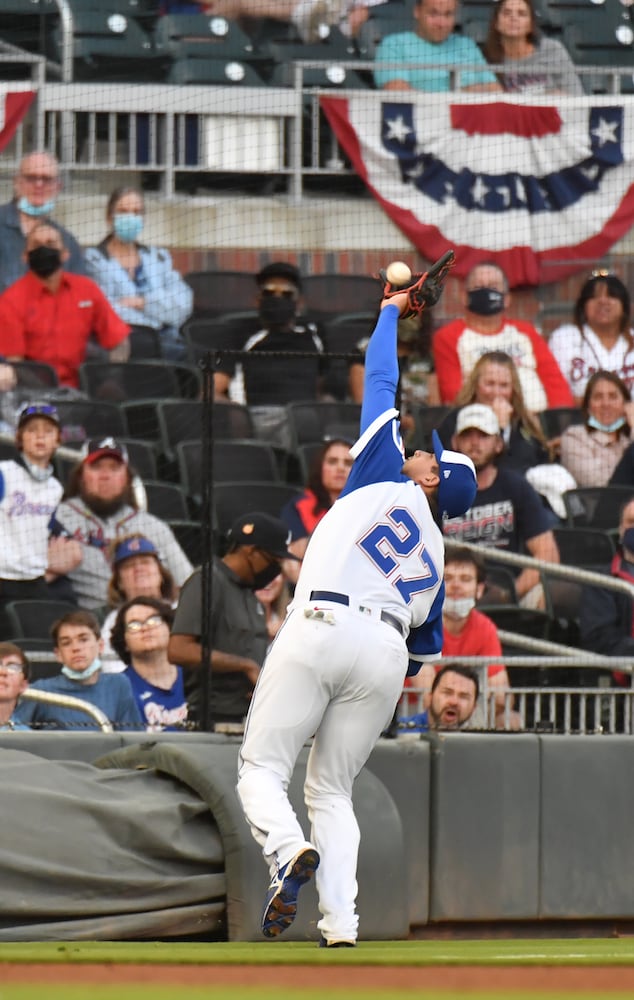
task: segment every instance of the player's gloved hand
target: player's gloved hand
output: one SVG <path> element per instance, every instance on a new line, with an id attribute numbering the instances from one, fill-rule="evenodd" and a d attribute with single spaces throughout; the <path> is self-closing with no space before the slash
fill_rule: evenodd
<path id="1" fill-rule="evenodd" d="M 407 307 L 400 312 L 402 317 L 420 314 L 426 306 L 432 306 L 436 304 L 440 297 L 449 272 L 455 263 L 455 255 L 453 250 L 449 250 L 438 259 L 427 272 L 412 276 L 412 281 L 407 286 L 401 287 L 393 286 L 387 279 L 385 271 L 381 268 L 379 275 L 384 284 L 383 298 L 388 299 L 397 295 L 407 294 Z"/>

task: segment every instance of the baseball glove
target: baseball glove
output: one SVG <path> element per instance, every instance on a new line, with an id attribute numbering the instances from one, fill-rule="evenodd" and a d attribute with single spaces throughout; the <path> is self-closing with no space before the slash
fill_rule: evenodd
<path id="1" fill-rule="evenodd" d="M 412 276 L 412 281 L 407 286 L 401 287 L 393 286 L 387 279 L 385 271 L 381 268 L 379 275 L 384 285 L 383 297 L 388 299 L 398 294 L 407 293 L 407 305 L 401 314 L 404 317 L 420 314 L 425 307 L 435 305 L 441 296 L 444 284 L 450 270 L 455 265 L 455 255 L 453 250 L 448 250 L 424 273 Z"/>

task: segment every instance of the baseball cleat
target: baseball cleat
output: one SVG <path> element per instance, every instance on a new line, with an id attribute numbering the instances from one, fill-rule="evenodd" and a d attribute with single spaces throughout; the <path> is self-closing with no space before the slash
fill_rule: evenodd
<path id="1" fill-rule="evenodd" d="M 319 948 L 351 948 L 356 946 L 356 941 L 335 939 L 337 940 L 328 941 L 323 935 L 320 937 Z"/>
<path id="2" fill-rule="evenodd" d="M 383 298 L 388 300 L 397 295 L 407 294 L 407 304 L 401 313 L 402 318 L 420 314 L 428 306 L 433 306 L 439 299 L 449 272 L 455 263 L 455 255 L 453 250 L 449 250 L 437 260 L 427 272 L 412 276 L 412 281 L 406 286 L 394 286 L 387 279 L 385 271 L 381 268 L 379 275 L 384 285 Z"/>
<path id="3" fill-rule="evenodd" d="M 303 848 L 285 865 L 281 867 L 271 880 L 266 899 L 262 921 L 262 933 L 269 938 L 277 937 L 291 925 L 297 913 L 297 900 L 299 891 L 303 885 L 312 879 L 320 863 L 320 858 L 316 848 Z"/>

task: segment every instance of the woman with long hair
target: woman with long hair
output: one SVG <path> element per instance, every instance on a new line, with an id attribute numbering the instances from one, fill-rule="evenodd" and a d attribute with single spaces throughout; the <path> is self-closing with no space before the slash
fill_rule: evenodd
<path id="1" fill-rule="evenodd" d="M 631 392 L 634 387 L 634 331 L 630 326 L 631 299 L 625 284 L 615 275 L 603 270 L 592 273 L 582 286 L 574 306 L 572 323 L 563 324 L 554 331 L 549 340 L 549 346 L 559 365 L 577 402 L 582 403 L 589 378 L 596 372 L 609 371 L 619 376 Z"/>
<path id="2" fill-rule="evenodd" d="M 582 403 L 584 423 L 568 427 L 561 436 L 561 463 L 573 476 L 579 487 L 607 485 L 617 464 L 632 440 L 631 435 L 634 424 L 634 406 L 629 389 L 619 376 L 609 371 L 598 371 L 591 376 L 587 383 Z"/>
<path id="3" fill-rule="evenodd" d="M 338 437 L 324 442 L 312 458 L 304 492 L 299 498 L 288 502 L 280 513 L 280 517 L 288 526 L 291 532 L 291 541 L 287 549 L 302 560 L 312 532 L 339 496 L 345 487 L 353 460 L 349 452 L 352 443 Z M 285 577 L 292 583 L 296 583 L 302 563 L 288 560 L 283 565 Z"/>
<path id="4" fill-rule="evenodd" d="M 537 23 L 536 11 L 531 0 L 500 0 L 493 4 L 487 37 L 482 50 L 490 64 L 504 66 L 498 73 L 499 81 L 505 91 L 519 93 L 582 95 L 583 89 L 573 63 L 565 47 L 557 40 L 543 36 Z"/>
<path id="5" fill-rule="evenodd" d="M 447 416 L 437 431 L 446 447 L 451 447 L 451 439 L 455 430 L 457 415 L 462 407 L 472 403 L 480 403 L 491 407 L 497 416 L 504 442 L 504 449 L 500 459 L 505 465 L 523 472 L 535 465 L 551 462 L 552 454 L 537 417 L 529 411 L 525 403 L 517 368 L 509 354 L 499 351 L 484 353 L 477 361 L 455 400 L 455 408 Z"/>

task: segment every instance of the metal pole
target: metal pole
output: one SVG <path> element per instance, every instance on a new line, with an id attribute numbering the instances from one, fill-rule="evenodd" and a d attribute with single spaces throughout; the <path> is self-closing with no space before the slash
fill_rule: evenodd
<path id="1" fill-rule="evenodd" d="M 211 704 L 212 684 L 211 656 L 213 647 L 212 624 L 213 582 L 213 563 L 215 548 L 215 536 L 213 520 L 213 443 L 214 439 L 213 416 L 215 351 L 206 355 L 201 364 L 203 371 L 203 397 L 201 441 L 202 489 L 201 531 L 203 556 L 201 567 L 201 694 L 202 710 L 201 721 L 202 729 L 207 732 L 213 731 L 214 722 Z"/>

